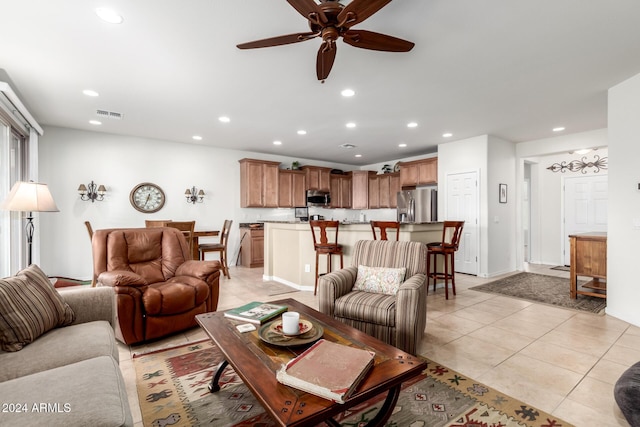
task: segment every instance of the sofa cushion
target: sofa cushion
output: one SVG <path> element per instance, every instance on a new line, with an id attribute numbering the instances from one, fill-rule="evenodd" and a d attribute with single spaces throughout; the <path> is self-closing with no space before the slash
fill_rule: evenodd
<path id="1" fill-rule="evenodd" d="M 53 286 L 46 275 L 37 265 L 33 264 L 21 271 L 15 276 L 0 280 L 0 347 L 6 351 L 18 351 L 46 332 L 57 327 L 67 325 L 74 321 L 74 314 L 71 308 L 63 300 Z"/>
<path id="2" fill-rule="evenodd" d="M 404 280 L 406 269 L 405 267 L 396 268 L 380 267 L 372 267 L 363 265 L 359 265 L 355 284 L 352 289 L 355 290 L 392 295 L 396 295 L 397 291 Z"/>
<path id="3" fill-rule="evenodd" d="M 58 328 L 52 330 L 43 335 L 19 352 L 0 352 L 0 382 L 81 361 L 99 356 L 109 356 L 118 362 L 119 354 L 113 329 L 107 321 L 95 321 L 86 323 Z"/>
<path id="4" fill-rule="evenodd" d="M 334 316 L 338 318 L 352 319 L 391 327 L 395 327 L 396 321 L 396 297 L 384 294 L 359 291 L 353 291 L 335 300 Z"/>
<path id="5" fill-rule="evenodd" d="M 22 426 L 70 427 L 77 426 L 132 426 L 133 422 L 123 379 L 117 363 L 111 356 L 102 356 L 10 380 L 0 383 L 0 396 L 4 396 L 3 404 L 18 404 L 27 412 L 2 412 L 1 425 Z"/>

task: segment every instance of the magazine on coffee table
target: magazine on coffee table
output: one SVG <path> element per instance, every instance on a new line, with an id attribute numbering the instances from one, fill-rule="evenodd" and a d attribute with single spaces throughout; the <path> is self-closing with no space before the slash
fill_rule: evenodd
<path id="1" fill-rule="evenodd" d="M 276 374 L 277 380 L 281 383 L 342 404 L 350 396 L 373 365 L 375 353 L 367 350 L 351 347 L 321 339 L 304 352 L 284 365 Z"/>
<path id="2" fill-rule="evenodd" d="M 261 324 L 288 310 L 287 306 L 278 305 L 267 303 L 257 302 L 255 301 L 244 305 L 224 312 L 225 317 L 257 324 Z"/>

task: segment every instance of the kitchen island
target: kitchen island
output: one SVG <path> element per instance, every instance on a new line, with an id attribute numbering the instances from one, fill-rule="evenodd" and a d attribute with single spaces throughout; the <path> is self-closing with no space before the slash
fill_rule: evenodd
<path id="1" fill-rule="evenodd" d="M 277 222 L 264 221 L 264 278 L 285 284 L 299 290 L 313 290 L 315 279 L 315 254 L 311 230 L 308 222 L 291 221 Z M 345 267 L 350 266 L 351 262 L 352 248 L 357 240 L 373 240 L 370 222 L 348 222 L 340 224 L 338 238 L 338 242 L 343 246 Z M 442 222 L 433 222 L 418 224 L 401 224 L 399 241 L 416 241 L 426 243 L 440 241 L 442 237 Z M 326 267 L 326 258 L 323 254 L 319 260 L 319 268 L 320 274 L 324 274 Z M 333 271 L 339 269 L 339 256 L 333 256 Z"/>

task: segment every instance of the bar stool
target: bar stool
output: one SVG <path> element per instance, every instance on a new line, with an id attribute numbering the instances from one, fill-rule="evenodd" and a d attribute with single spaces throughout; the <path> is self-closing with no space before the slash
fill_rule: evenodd
<path id="1" fill-rule="evenodd" d="M 388 240 L 387 233 L 387 229 L 395 230 L 396 236 L 396 241 L 399 241 L 400 223 L 395 221 L 370 221 L 371 226 L 373 234 L 374 240 L 377 240 L 377 233 L 376 229 L 379 229 L 380 236 L 380 240 Z"/>
<path id="2" fill-rule="evenodd" d="M 338 239 L 339 221 L 316 220 L 314 221 L 309 221 L 312 233 L 314 244 L 314 248 L 316 253 L 315 260 L 315 276 L 314 295 L 316 295 L 319 275 L 318 273 L 319 255 L 323 254 L 327 256 L 327 273 L 331 272 L 332 260 L 333 255 L 340 255 L 340 269 L 343 269 L 343 250 L 342 245 L 338 244 Z M 315 234 L 317 229 L 320 234 Z M 329 235 L 334 235 L 332 240 Z M 336 233 L 332 233 L 334 229 Z"/>
<path id="3" fill-rule="evenodd" d="M 462 229 L 464 225 L 464 221 L 444 221 L 442 237 L 441 242 L 427 243 L 427 258 L 426 262 L 427 280 L 427 291 L 431 277 L 434 281 L 434 292 L 435 292 L 437 279 L 444 279 L 445 297 L 448 300 L 448 283 L 451 279 L 453 295 L 456 295 L 455 286 L 455 254 L 458 249 Z M 437 272 L 437 255 L 442 255 L 444 258 L 444 272 Z M 431 260 L 433 256 L 433 271 L 431 271 Z"/>

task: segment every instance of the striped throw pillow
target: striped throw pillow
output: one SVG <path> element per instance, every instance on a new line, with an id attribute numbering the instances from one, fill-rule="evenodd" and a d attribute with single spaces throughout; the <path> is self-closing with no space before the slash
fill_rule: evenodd
<path id="1" fill-rule="evenodd" d="M 0 347 L 5 351 L 18 351 L 48 331 L 57 327 L 68 325 L 74 321 L 75 315 L 70 306 L 64 302 L 49 280 L 47 276 L 37 265 L 33 264 L 12 277 L 0 279 Z"/>

